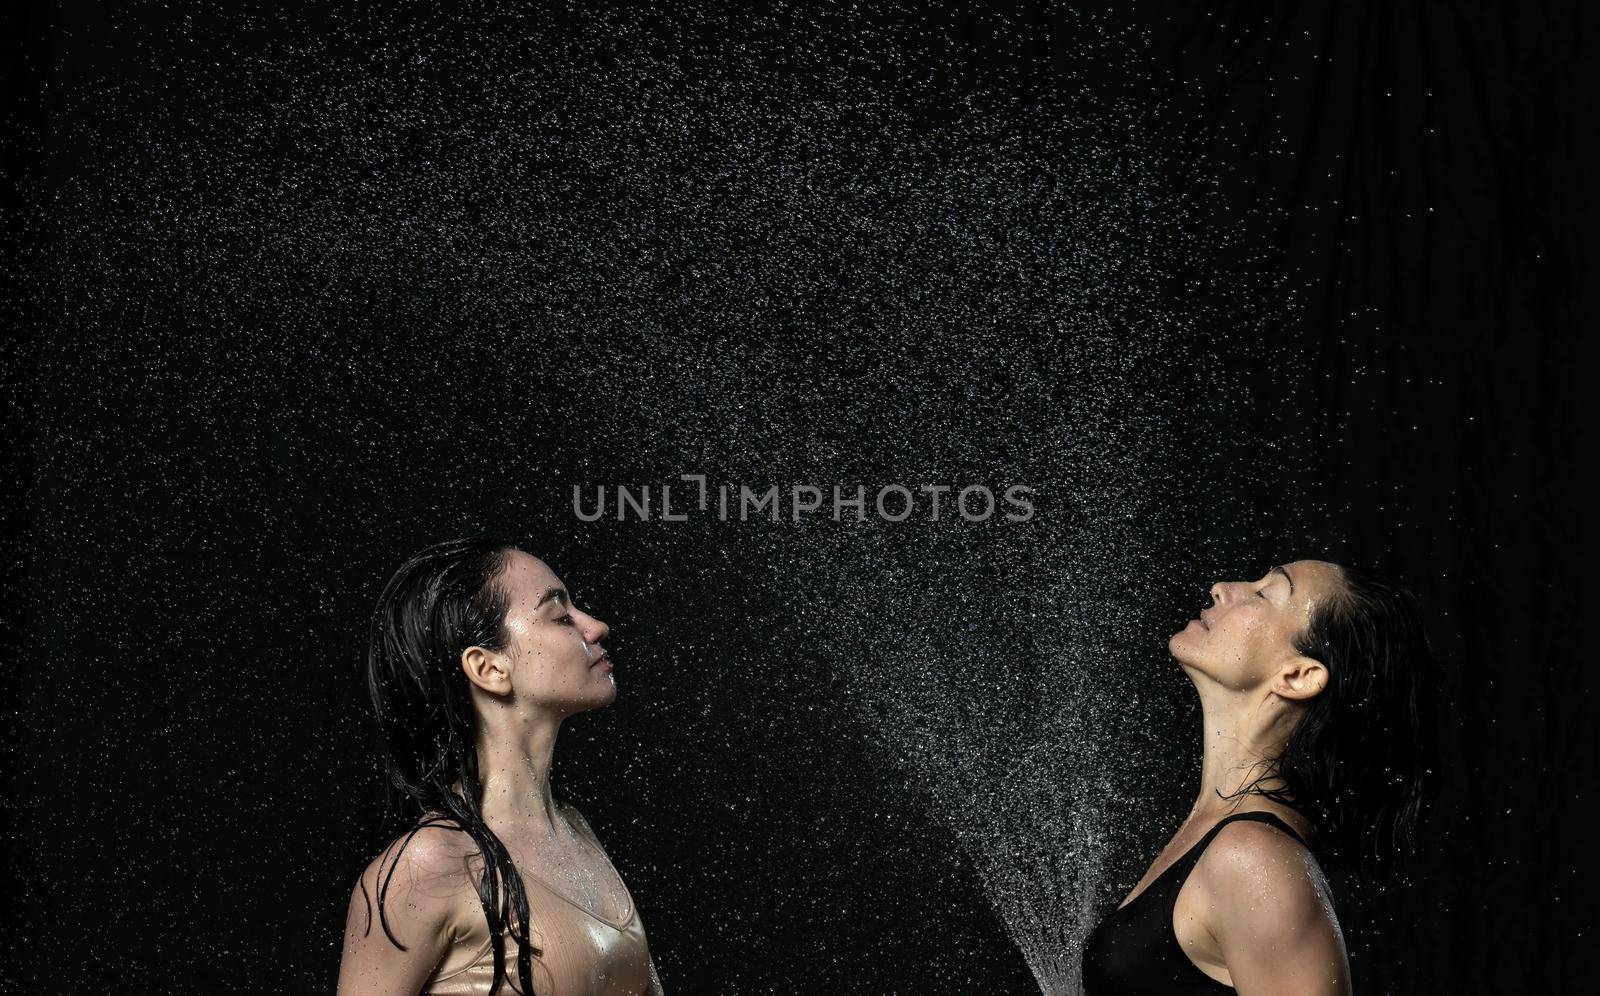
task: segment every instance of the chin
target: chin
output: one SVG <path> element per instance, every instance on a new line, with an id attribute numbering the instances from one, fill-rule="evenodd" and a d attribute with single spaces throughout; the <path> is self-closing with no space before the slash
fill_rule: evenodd
<path id="1" fill-rule="evenodd" d="M 1205 671 L 1197 662 L 1196 656 L 1188 645 L 1189 641 L 1185 639 L 1183 634 L 1179 633 L 1170 638 L 1168 642 L 1168 652 L 1175 662 L 1186 672 Z"/>
<path id="2" fill-rule="evenodd" d="M 1166 647 L 1170 655 L 1182 663 L 1184 655 L 1184 647 L 1188 642 L 1187 627 L 1170 636 Z"/>

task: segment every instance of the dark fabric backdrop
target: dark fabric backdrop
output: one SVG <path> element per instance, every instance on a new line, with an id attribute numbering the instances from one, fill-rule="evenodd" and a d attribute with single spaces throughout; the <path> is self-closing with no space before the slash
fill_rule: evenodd
<path id="1" fill-rule="evenodd" d="M 831 715 L 787 711 L 786 702 L 826 700 L 827 676 L 738 663 L 804 654 L 761 574 L 785 558 L 729 529 L 692 524 L 664 545 L 648 527 L 578 528 L 564 506 L 569 480 L 670 480 L 674 438 L 608 437 L 604 409 L 627 391 L 551 398 L 541 379 L 574 364 L 604 384 L 608 358 L 681 348 L 674 335 L 482 345 L 467 314 L 377 329 L 355 317 L 307 352 L 270 338 L 271 315 L 193 316 L 173 290 L 208 260 L 165 242 L 145 284 L 97 288 L 129 299 L 119 319 L 82 323 L 83 302 L 30 269 L 65 244 L 73 272 L 122 272 L 132 241 L 86 246 L 81 229 L 44 223 L 97 141 L 125 142 L 97 96 L 114 88 L 177 123 L 204 99 L 266 105 L 290 92 L 228 91 L 229 67 L 278 37 L 332 26 L 378 50 L 396 24 L 455 13 L 337 8 L 290 16 L 267 8 L 51 5 L 7 12 L 13 92 L 5 154 L 16 194 L 4 375 L 6 408 L 5 932 L 4 989 L 19 992 L 331 992 L 350 876 L 372 846 L 379 803 L 357 681 L 364 613 L 387 570 L 416 546 L 457 532 L 504 531 L 543 555 L 614 618 L 624 683 L 618 706 L 564 732 L 557 786 L 584 806 L 640 900 L 670 992 L 1034 992 L 1036 984 L 943 825 L 897 795 L 897 776 Z M 1593 20 L 1584 4 L 1138 4 L 1103 16 L 1146 37 L 1144 76 L 1072 63 L 1061 10 L 988 3 L 854 14 L 892 31 L 947 37 L 929 87 L 997 79 L 1025 104 L 1065 84 L 1120 87 L 1164 123 L 1176 174 L 1214 176 L 1254 260 L 1311 288 L 1279 335 L 1309 361 L 1290 408 L 1226 410 L 1203 427 L 1261 433 L 1287 421 L 1304 470 L 1267 517 L 1231 524 L 1229 503 L 1260 505 L 1259 479 L 1202 468 L 1190 484 L 1221 550 L 1258 564 L 1308 536 L 1393 572 L 1420 593 L 1451 676 L 1442 735 L 1448 782 L 1407 886 L 1381 891 L 1336 881 L 1359 993 L 1580 992 L 1593 939 L 1594 668 L 1580 624 L 1593 595 L 1577 472 L 1593 453 L 1584 358 L 1592 307 Z M 1192 771 L 1150 786 L 1151 820 L 1133 831 L 1106 895 L 1128 888 L 1186 806 Z M 769 12 L 819 60 L 849 34 L 792 7 Z M 715 16 L 647 31 L 661 54 L 720 44 Z M 1247 385 L 1279 376 L 1246 336 L 1225 354 Z M 1196 554 L 1169 596 L 1175 611 L 1219 565 Z M 206 168 L 152 147 L 150 176 Z M 1170 736 L 1193 744 L 1194 713 L 1172 708 Z M 538 400 L 521 412 L 478 402 L 520 391 Z M 864 361 L 842 346 L 818 354 L 843 369 Z M 136 198 L 123 206 L 133 221 L 166 209 Z M 797 458 L 794 479 L 838 479 Z"/>

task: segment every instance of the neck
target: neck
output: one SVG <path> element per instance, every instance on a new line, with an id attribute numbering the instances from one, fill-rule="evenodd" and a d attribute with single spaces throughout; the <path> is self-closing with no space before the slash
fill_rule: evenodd
<path id="1" fill-rule="evenodd" d="M 1288 703 L 1271 693 L 1241 692 L 1219 686 L 1204 676 L 1197 676 L 1195 683 L 1201 699 L 1203 730 L 1203 751 L 1199 791 L 1191 815 L 1212 814 L 1234 810 L 1244 805 L 1248 797 L 1223 799 L 1261 776 L 1268 770 L 1268 763 L 1281 753 L 1296 718 Z M 1268 789 L 1281 787 L 1282 781 L 1274 776 L 1262 780 L 1259 787 Z"/>
<path id="2" fill-rule="evenodd" d="M 530 820 L 547 832 L 553 832 L 555 825 L 555 806 L 550 785 L 550 774 L 555 744 L 563 717 L 544 713 L 529 717 L 507 712 L 495 716 L 480 712 L 482 734 L 478 737 L 477 750 L 483 791 L 482 810 L 486 821 L 523 824 Z"/>

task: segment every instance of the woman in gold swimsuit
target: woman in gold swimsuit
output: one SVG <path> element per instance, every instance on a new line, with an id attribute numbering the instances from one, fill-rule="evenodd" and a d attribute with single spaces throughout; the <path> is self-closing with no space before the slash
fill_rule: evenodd
<path id="1" fill-rule="evenodd" d="M 512 991 L 530 996 L 658 996 L 662 991 L 635 902 L 581 813 L 553 799 L 548 776 L 557 735 L 565 717 L 609 704 L 616 696 L 603 622 L 579 610 L 547 564 L 503 541 L 478 538 L 449 541 L 424 550 L 402 565 L 380 595 L 371 628 L 367 678 L 389 784 L 417 806 L 420 819 L 368 865 L 351 893 L 337 996 L 384 994 L 475 996 Z"/>

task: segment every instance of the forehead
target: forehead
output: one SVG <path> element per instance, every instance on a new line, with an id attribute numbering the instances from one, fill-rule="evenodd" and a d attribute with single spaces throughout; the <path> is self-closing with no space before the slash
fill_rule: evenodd
<path id="1" fill-rule="evenodd" d="M 530 604 L 542 597 L 551 587 L 562 587 L 559 579 L 547 564 L 538 558 L 519 550 L 513 550 L 510 554 L 501 579 L 507 594 L 516 602 L 527 600 Z"/>
<path id="2" fill-rule="evenodd" d="M 1338 589 L 1342 583 L 1339 568 L 1335 565 L 1324 561 L 1314 560 L 1299 560 L 1284 565 L 1287 572 L 1293 578 L 1296 594 L 1313 600 Z"/>

